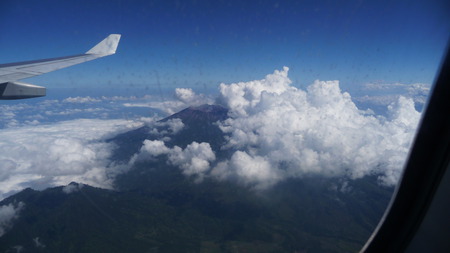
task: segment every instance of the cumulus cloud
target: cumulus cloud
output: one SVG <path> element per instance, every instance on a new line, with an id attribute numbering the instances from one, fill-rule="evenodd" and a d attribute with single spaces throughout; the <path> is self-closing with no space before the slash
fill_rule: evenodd
<path id="1" fill-rule="evenodd" d="M 11 204 L 0 206 L 0 237 L 3 236 L 7 229 L 9 229 L 12 225 L 13 221 L 18 218 L 19 214 L 19 212 L 23 209 L 24 205 L 24 203 L 20 202 L 16 204 Z"/>
<path id="2" fill-rule="evenodd" d="M 66 185 L 71 182 L 78 182 L 105 188 L 110 188 L 115 174 L 119 172 L 120 168 L 111 166 L 110 156 L 114 147 L 111 143 L 105 142 L 105 140 L 123 132 L 142 126 L 142 122 L 135 122 L 124 120 L 96 120 L 80 119 L 30 127 L 24 127 L 5 129 L 0 132 L 0 200 L 27 187 L 39 189 L 60 185 Z"/>
<path id="3" fill-rule="evenodd" d="M 4 105 L 0 105 L 0 126 L 7 127 L 13 127 L 19 125 L 20 123 L 17 119 L 18 114 L 19 114 L 24 111 L 26 111 L 32 109 L 29 105 L 24 104 L 20 104 L 10 105 L 6 104 Z"/>
<path id="4" fill-rule="evenodd" d="M 241 82 L 228 85 L 223 83 L 219 86 L 221 97 L 220 95 L 219 101 L 229 107 L 231 116 L 246 116 L 248 112 L 247 111 L 255 107 L 260 101 L 262 97 L 262 93 L 269 93 L 279 95 L 285 91 L 294 88 L 289 86 L 291 82 L 287 76 L 288 68 L 284 66 L 283 71 L 275 70 L 274 74 L 266 76 L 266 79 L 247 82 Z"/>
<path id="5" fill-rule="evenodd" d="M 165 121 L 160 121 L 160 118 L 156 117 L 142 117 L 138 120 L 142 122 L 146 125 L 146 126 L 150 128 L 149 133 L 160 136 L 166 138 L 171 138 L 167 135 L 173 135 L 177 133 L 184 128 L 184 124 L 181 119 L 177 118 L 173 118 Z"/>
<path id="6" fill-rule="evenodd" d="M 188 88 L 177 88 L 175 91 L 175 95 L 178 100 L 187 104 L 190 103 L 195 102 L 198 96 L 194 93 L 192 89 Z"/>
<path id="7" fill-rule="evenodd" d="M 253 156 L 243 151 L 236 151 L 232 156 L 230 160 L 220 162 L 211 173 L 211 176 L 215 177 L 221 180 L 232 178 L 246 185 L 253 186 L 257 189 L 264 189 L 269 187 L 279 181 L 283 177 L 277 171 L 273 170 L 271 162 L 265 157 L 255 155 Z"/>
<path id="8" fill-rule="evenodd" d="M 210 163 L 216 159 L 215 155 L 210 146 L 209 143 L 198 143 L 194 141 L 183 149 L 177 146 L 171 148 L 167 147 L 163 141 L 157 140 L 145 140 L 139 154 L 132 158 L 132 163 L 141 160 L 151 159 L 161 155 L 166 155 L 168 163 L 179 167 L 185 175 L 189 176 L 196 175 L 198 181 L 201 181 L 210 168 Z"/>
<path id="9" fill-rule="evenodd" d="M 151 156 L 158 156 L 163 154 L 167 154 L 172 150 L 167 147 L 166 147 L 164 142 L 163 141 L 155 140 L 154 141 L 150 140 L 146 140 L 143 142 L 143 146 L 141 148 L 141 153 L 148 154 Z"/>
<path id="10" fill-rule="evenodd" d="M 169 155 L 168 159 L 172 164 L 180 166 L 186 175 L 201 175 L 205 173 L 209 168 L 210 162 L 214 161 L 216 157 L 209 144 L 210 143 L 201 143 L 193 142 L 184 149 L 179 148 L 181 147 L 176 146 L 172 149 Z"/>
<path id="11" fill-rule="evenodd" d="M 177 133 L 184 128 L 184 124 L 181 119 L 177 118 L 173 118 L 166 121 L 160 122 L 162 121 L 157 121 L 150 125 L 148 125 L 152 127 L 152 133 L 158 134 L 160 135 L 171 134 L 175 134 Z M 162 129 L 160 128 L 165 129 L 167 130 L 159 130 L 157 129 Z"/>
<path id="12" fill-rule="evenodd" d="M 160 122 L 159 124 L 162 126 L 167 126 L 171 133 L 175 134 L 177 133 L 184 128 L 184 124 L 181 119 L 177 118 L 173 118 L 175 119 L 171 119 L 165 122 Z"/>
<path id="13" fill-rule="evenodd" d="M 188 88 L 176 88 L 175 91 L 175 97 L 176 99 L 184 104 L 184 107 L 191 106 L 198 106 L 207 103 L 211 103 L 214 101 L 210 98 L 203 94 L 196 94 L 192 89 Z M 185 108 L 181 108 L 179 109 L 183 109 Z"/>
<path id="14" fill-rule="evenodd" d="M 223 147 L 236 150 L 230 159 L 219 163 L 210 174 L 218 179 L 235 178 L 245 183 L 264 188 L 288 177 L 299 177 L 309 174 L 318 174 L 328 176 L 345 176 L 351 178 L 359 178 L 367 175 L 378 174 L 382 183 L 392 185 L 397 182 L 421 114 L 415 110 L 412 99 L 401 97 L 389 106 L 387 117 L 371 115 L 357 108 L 348 92 L 341 92 L 338 81 L 316 81 L 304 91 L 293 87 L 288 76 L 288 68 L 284 67 L 282 71 L 276 71 L 262 80 L 220 85 L 220 101 L 228 107 L 230 118 L 221 123 L 220 127 L 228 136 L 227 144 Z"/>

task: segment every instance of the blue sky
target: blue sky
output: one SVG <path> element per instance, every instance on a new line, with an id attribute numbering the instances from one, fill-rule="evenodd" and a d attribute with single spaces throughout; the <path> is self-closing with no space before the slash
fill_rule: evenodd
<path id="1" fill-rule="evenodd" d="M 26 187 L 43 188 L 75 181 L 108 188 L 112 179 L 108 177 L 112 147 L 107 140 L 112 136 L 146 124 L 155 124 L 161 118 L 190 106 L 214 102 L 218 95 L 234 116 L 225 129 L 241 146 L 230 169 L 248 168 L 246 164 L 235 164 L 246 160 L 250 164 L 266 161 L 259 167 L 266 170 L 247 176 L 258 184 L 266 176 L 269 185 L 282 178 L 269 168 L 276 168 L 280 164 L 295 164 L 296 168 L 317 169 L 320 173 L 338 175 L 349 172 L 352 178 L 380 172 L 381 164 L 387 164 L 384 182 L 393 184 L 398 178 L 425 101 L 447 43 L 450 27 L 450 4 L 431 1 L 180 1 L 68 1 L 32 0 L 11 1 L 0 1 L 0 63 L 6 63 L 84 53 L 111 33 L 121 33 L 122 37 L 117 54 L 23 81 L 48 87 L 47 97 L 26 100 L 0 101 L 0 199 Z M 254 157 L 254 144 L 245 141 L 255 140 L 265 145 Z M 289 79 L 300 89 L 292 89 Z M 304 161 L 313 161 L 309 165 L 297 164 Z M 221 95 L 217 89 L 222 81 Z M 300 175 L 296 170 L 291 175 Z M 314 82 L 317 78 L 325 82 Z M 283 154 L 282 161 L 277 154 Z"/>
<path id="2" fill-rule="evenodd" d="M 342 89 L 357 93 L 366 83 L 431 83 L 446 45 L 450 28 L 449 3 L 434 1 L 243 1 L 128 1 L 26 1 L 1 1 L 0 6 L 0 47 L 1 63 L 69 55 L 84 52 L 111 33 L 121 33 L 122 39 L 116 55 L 30 79 L 26 81 L 51 88 L 90 87 L 113 89 L 119 86 L 132 90 L 163 88 L 190 87 L 203 92 L 213 91 L 221 81 L 227 83 L 260 79 L 274 70 L 287 66 L 291 69 L 289 75 L 295 86 L 305 87 L 315 80 L 340 80 Z"/>

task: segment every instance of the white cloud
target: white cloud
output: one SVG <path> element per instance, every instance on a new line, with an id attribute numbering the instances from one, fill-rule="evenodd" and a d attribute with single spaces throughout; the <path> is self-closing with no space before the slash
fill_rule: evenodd
<path id="1" fill-rule="evenodd" d="M 412 93 L 428 93 L 430 90 L 430 86 L 429 84 L 421 83 L 405 84 L 401 83 L 390 83 L 392 84 L 386 83 L 369 83 L 364 85 L 364 88 L 370 90 L 392 90 L 400 88 L 401 89 L 406 90 Z"/>
<path id="2" fill-rule="evenodd" d="M 143 152 L 145 152 L 152 156 L 156 156 L 169 153 L 171 150 L 167 147 L 165 145 L 163 141 L 156 140 L 152 141 L 150 140 L 146 140 L 143 142 L 143 146 L 142 146 L 140 151 Z"/>
<path id="3" fill-rule="evenodd" d="M 210 146 L 209 143 L 201 143 L 193 142 L 184 149 L 175 146 L 169 154 L 169 160 L 172 164 L 180 166 L 183 170 L 186 175 L 200 175 L 205 173 L 209 168 L 210 162 L 215 160 L 215 155 Z"/>
<path id="4" fill-rule="evenodd" d="M 190 103 L 196 99 L 196 95 L 193 91 L 192 89 L 186 88 L 177 88 L 175 91 L 175 95 L 178 100 L 187 104 Z"/>
<path id="5" fill-rule="evenodd" d="M 272 169 L 272 165 L 267 158 L 260 156 L 251 156 L 242 151 L 236 151 L 229 161 L 221 162 L 217 165 L 211 173 L 212 176 L 221 180 L 232 178 L 234 178 L 246 185 L 254 186 L 257 189 L 263 189 L 271 186 L 280 180 L 283 177 L 276 171 Z"/>
<path id="6" fill-rule="evenodd" d="M 388 107 L 388 115 L 384 117 L 358 109 L 349 94 L 340 90 L 338 81 L 316 81 L 305 90 L 294 88 L 288 76 L 288 67 L 281 69 L 261 80 L 220 85 L 219 101 L 228 107 L 230 118 L 219 126 L 229 136 L 224 147 L 235 150 L 229 160 L 221 161 L 211 170 L 211 164 L 217 158 L 208 143 L 192 143 L 184 149 L 179 147 L 169 148 L 163 143 L 164 138 L 159 141 L 146 140 L 140 152 L 131 162 L 141 159 L 150 159 L 160 155 L 166 155 L 170 164 L 180 167 L 185 175 L 198 175 L 199 179 L 209 175 L 222 180 L 232 178 L 256 188 L 264 188 L 290 177 L 300 177 L 307 174 L 319 174 L 329 176 L 344 176 L 356 178 L 375 173 L 380 174 L 383 183 L 392 184 L 397 181 L 420 116 L 414 108 L 414 101 L 396 94 L 365 97 L 359 99 L 383 101 Z M 47 116 L 56 116 L 80 114 L 101 115 L 100 113 L 116 111 L 121 107 L 148 107 L 157 108 L 167 113 L 174 113 L 188 106 L 194 106 L 206 103 L 213 103 L 213 99 L 185 88 L 177 88 L 174 94 L 174 100 L 160 102 L 150 101 L 151 97 L 77 97 L 64 100 L 46 100 L 33 106 L 25 104 L 5 105 L 0 106 L 0 123 L 11 128 L 0 131 L 0 198 L 28 187 L 43 188 L 56 185 L 66 185 L 73 181 L 109 188 L 117 170 L 109 168 L 112 145 L 103 141 L 116 133 L 134 128 L 141 123 L 119 120 L 75 120 L 46 125 Z M 430 88 L 424 84 L 405 84 L 383 85 L 366 85 L 367 90 L 399 90 L 416 100 L 427 94 Z M 179 132 L 184 126 L 181 120 L 175 119 L 158 123 L 154 117 L 139 119 L 152 128 L 151 132 L 162 136 Z M 94 108 L 86 107 L 91 103 L 103 101 Z M 168 129 L 161 132 L 160 126 Z"/>
<path id="7" fill-rule="evenodd" d="M 31 107 L 25 104 L 21 104 L 11 105 L 6 104 L 4 105 L 0 105 L 0 128 L 2 124 L 6 127 L 13 127 L 21 123 L 16 119 L 18 115 L 19 114 L 25 111 L 32 109 Z"/>
<path id="8" fill-rule="evenodd" d="M 45 111 L 44 114 L 50 116 L 60 115 L 59 116 L 65 115 L 69 115 L 83 113 L 87 113 L 102 112 L 107 110 L 104 108 L 91 108 L 81 109 L 75 108 L 77 109 L 66 109 L 55 111 Z"/>
<path id="9" fill-rule="evenodd" d="M 353 98 L 354 101 L 357 102 L 367 103 L 375 105 L 386 106 L 398 100 L 399 96 L 400 95 L 374 95 L 368 96 L 370 95 L 366 95 L 362 96 Z"/>
<path id="10" fill-rule="evenodd" d="M 192 142 L 191 144 L 187 145 L 185 149 L 175 146 L 172 148 L 168 148 L 163 141 L 157 140 L 145 140 L 139 154 L 132 158 L 131 163 L 141 160 L 151 159 L 160 155 L 167 155 L 167 159 L 168 163 L 179 167 L 185 175 L 189 176 L 193 175 L 197 176 L 197 180 L 201 181 L 210 168 L 210 163 L 216 159 L 215 155 L 210 146 L 209 143 L 202 143 Z"/>
<path id="11" fill-rule="evenodd" d="M 181 119 L 177 118 L 173 118 L 175 119 L 171 119 L 163 123 L 159 123 L 162 124 L 167 125 L 171 133 L 175 134 L 177 133 L 184 128 L 184 124 Z"/>
<path id="12" fill-rule="evenodd" d="M 268 75 L 266 79 L 254 81 L 234 83 L 229 85 L 222 83 L 219 88 L 221 94 L 220 98 L 221 102 L 226 104 L 229 108 L 232 116 L 244 116 L 248 114 L 247 110 L 251 110 L 254 106 L 260 102 L 262 93 L 268 92 L 274 94 L 279 94 L 291 88 L 290 86 L 291 82 L 287 76 L 288 67 L 284 67 L 282 72 L 277 70 L 273 75 Z"/>
<path id="13" fill-rule="evenodd" d="M 185 106 L 183 107 L 194 106 L 198 106 L 204 104 L 212 103 L 214 101 L 209 97 L 208 97 L 203 94 L 196 94 L 192 89 L 188 88 L 176 88 L 175 91 L 175 97 L 178 101 L 183 102 Z M 180 108 L 183 109 L 185 108 Z"/>
<path id="14" fill-rule="evenodd" d="M 374 103 L 372 104 L 386 106 L 390 104 L 395 102 L 401 96 L 407 97 L 413 99 L 415 103 L 424 104 L 427 100 L 428 95 L 431 89 L 431 85 L 423 83 L 415 83 L 411 84 L 395 83 L 390 84 L 384 83 L 370 83 L 363 85 L 364 90 L 369 90 L 367 91 L 381 93 L 376 95 L 371 94 L 355 98 L 356 101 Z"/>
<path id="15" fill-rule="evenodd" d="M 151 106 L 147 103 L 124 103 L 123 106 L 126 107 L 139 107 L 150 108 Z"/>
<path id="16" fill-rule="evenodd" d="M 97 98 L 93 98 L 89 96 L 83 97 L 78 96 L 76 97 L 70 97 L 63 100 L 63 102 L 68 103 L 93 103 L 100 102 L 101 100 Z"/>
<path id="17" fill-rule="evenodd" d="M 103 141 L 120 133 L 142 126 L 142 123 L 123 120 L 92 120 L 82 119 L 61 122 L 54 124 L 5 129 L 0 132 L 0 200 L 27 187 L 39 189 L 60 185 L 66 185 L 71 182 L 79 182 L 99 187 L 110 188 L 113 179 L 119 168 L 110 167 L 110 158 L 114 145 Z"/>
<path id="18" fill-rule="evenodd" d="M 0 206 L 0 237 L 3 236 L 7 229 L 9 229 L 12 225 L 13 221 L 18 218 L 19 212 L 23 209 L 24 205 L 21 201 L 17 204 L 11 204 Z"/>
<path id="19" fill-rule="evenodd" d="M 142 117 L 138 120 L 140 121 L 150 128 L 150 132 L 151 134 L 160 135 L 175 134 L 177 133 L 184 128 L 184 124 L 181 119 L 177 118 L 173 118 L 166 121 L 161 122 L 157 117 Z"/>
<path id="20" fill-rule="evenodd" d="M 33 242 L 35 247 L 38 248 L 45 248 L 45 245 L 41 242 L 39 237 L 35 237 L 34 239 L 33 237 Z"/>
<path id="21" fill-rule="evenodd" d="M 130 100 L 147 99 L 151 98 L 151 96 L 149 95 L 145 95 L 140 98 L 139 98 L 135 96 L 128 96 L 130 97 L 122 96 L 112 96 L 110 97 L 102 96 L 101 99 L 107 101 L 119 101 Z"/>
<path id="22" fill-rule="evenodd" d="M 127 97 L 121 96 L 114 96 L 108 97 L 104 96 L 98 97 L 71 97 L 60 100 L 45 100 L 41 101 L 31 100 L 27 100 L 27 103 L 18 103 L 15 101 L 8 101 L 4 104 L 0 104 L 0 128 L 12 128 L 21 126 L 45 124 L 53 122 L 78 118 L 99 118 L 103 119 L 118 118 L 137 118 L 147 114 L 145 110 L 133 110 L 128 107 L 139 107 L 133 105 L 147 102 L 151 97 L 146 95 L 140 97 L 132 96 Z M 149 108 L 148 112 L 150 115 L 151 111 Z"/>
<path id="23" fill-rule="evenodd" d="M 159 121 L 157 121 L 150 125 L 149 126 L 153 127 L 152 131 L 153 133 L 162 135 L 169 134 L 175 134 L 177 133 L 184 128 L 184 124 L 181 119 L 177 118 L 174 118 L 163 122 Z M 157 129 L 162 127 L 167 127 L 168 130 L 164 130 L 160 131 Z"/>
<path id="24" fill-rule="evenodd" d="M 414 109 L 414 101 L 401 97 L 388 108 L 389 114 L 387 118 L 380 116 L 376 117 L 358 109 L 352 100 L 350 94 L 340 90 L 338 81 L 316 81 L 304 91 L 291 86 L 291 82 L 287 76 L 288 68 L 284 67 L 282 71 L 276 71 L 262 80 L 220 85 L 221 96 L 220 100 L 230 109 L 229 118 L 221 124 L 221 129 L 230 136 L 225 148 L 238 149 L 229 161 L 222 162 L 213 169 L 211 175 L 221 179 L 234 177 L 256 187 L 270 186 L 280 180 L 290 177 L 300 177 L 307 174 L 319 174 L 329 176 L 347 176 L 351 178 L 358 178 L 375 173 L 381 175 L 380 180 L 387 185 L 395 184 L 399 176 L 421 114 Z"/>
<path id="25" fill-rule="evenodd" d="M 198 106 L 204 104 L 211 104 L 215 101 L 212 98 L 203 94 L 196 94 L 192 89 L 188 88 L 176 88 L 174 96 L 175 100 L 168 100 L 161 102 L 151 101 L 147 104 L 139 104 L 142 106 L 154 108 L 158 109 L 168 114 L 173 114 L 187 107 L 192 106 Z M 132 106 L 132 104 L 128 104 L 128 106 Z"/>
<path id="26" fill-rule="evenodd" d="M 67 194 L 68 194 L 79 191 L 84 185 L 82 184 L 71 183 L 67 185 L 62 188 L 62 191 Z"/>

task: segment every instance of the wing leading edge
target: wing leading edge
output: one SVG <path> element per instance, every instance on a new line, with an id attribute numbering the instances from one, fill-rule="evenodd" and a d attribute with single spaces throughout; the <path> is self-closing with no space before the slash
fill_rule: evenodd
<path id="1" fill-rule="evenodd" d="M 121 35 L 119 34 L 111 34 L 84 54 L 56 58 L 5 64 L 0 64 L 0 99 L 20 99 L 45 96 L 46 92 L 44 87 L 28 84 L 16 82 L 16 81 L 27 78 L 44 74 L 53 71 L 99 58 L 110 55 L 115 54 Z"/>

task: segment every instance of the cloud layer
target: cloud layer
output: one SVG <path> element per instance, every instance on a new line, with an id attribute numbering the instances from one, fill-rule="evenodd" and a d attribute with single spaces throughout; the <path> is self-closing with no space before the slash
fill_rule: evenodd
<path id="1" fill-rule="evenodd" d="M 120 133 L 142 126 L 143 123 L 124 120 L 102 120 L 80 119 L 78 120 L 66 121 L 53 124 L 4 129 L 0 133 L 0 199 L 28 187 L 42 189 L 50 186 L 65 185 L 73 181 L 99 187 L 110 188 L 113 179 L 119 168 L 110 165 L 110 159 L 114 145 L 104 141 Z"/>
<path id="2" fill-rule="evenodd" d="M 365 103 L 376 105 L 387 106 L 392 103 L 398 100 L 400 96 L 407 97 L 413 100 L 416 104 L 422 106 L 426 103 L 430 89 L 431 85 L 422 83 L 405 84 L 401 83 L 394 83 L 390 84 L 382 83 L 369 83 L 364 85 L 363 86 L 363 90 L 368 91 L 371 95 L 366 95 L 355 98 L 355 101 Z"/>
<path id="3" fill-rule="evenodd" d="M 30 100 L 6 101 L 0 102 L 0 128 L 10 128 L 34 125 L 53 123 L 66 120 L 71 120 L 75 118 L 112 119 L 124 118 L 133 119 L 157 113 L 160 110 L 153 110 L 147 107 L 144 110 L 139 108 L 131 108 L 125 105 L 132 103 L 143 103 L 152 98 L 146 95 L 138 98 L 134 96 L 125 97 L 121 96 L 99 97 L 70 97 L 63 99 Z"/>
<path id="4" fill-rule="evenodd" d="M 139 104 L 139 106 L 146 107 L 155 108 L 160 110 L 169 115 L 177 112 L 190 106 L 198 106 L 204 104 L 211 104 L 215 101 L 212 98 L 203 94 L 196 94 L 192 89 L 188 88 L 176 88 L 173 99 L 165 100 L 160 102 L 158 101 L 152 101 L 143 104 Z M 136 106 L 136 104 L 127 104 L 127 106 Z"/>
<path id="5" fill-rule="evenodd" d="M 0 105 L 0 125 L 7 127 L 0 132 L 0 199 L 27 187 L 38 189 L 58 185 L 66 185 L 73 181 L 100 187 L 111 187 L 113 177 L 123 169 L 111 164 L 113 145 L 103 140 L 146 123 L 161 139 L 153 141 L 146 140 L 131 164 L 140 159 L 152 159 L 160 155 L 165 155 L 169 164 L 179 167 L 185 175 L 194 175 L 200 180 L 205 177 L 212 177 L 222 181 L 232 179 L 256 188 L 266 188 L 287 178 L 301 177 L 310 174 L 356 178 L 374 174 L 380 175 L 380 182 L 391 186 L 397 182 L 420 116 L 415 109 L 413 99 L 399 96 L 387 106 L 388 113 L 383 116 L 358 109 L 349 93 L 340 90 L 338 81 L 316 81 L 304 90 L 292 86 L 288 74 L 288 68 L 284 67 L 260 80 L 220 85 L 218 101 L 229 108 L 229 119 L 219 124 L 223 132 L 228 135 L 227 143 L 221 148 L 231 150 L 231 156 L 224 160 L 217 161 L 209 143 L 193 142 L 185 148 L 166 146 L 164 142 L 184 127 L 182 120 L 176 119 L 158 123 L 155 117 L 143 117 L 133 113 L 132 121 L 113 119 L 126 115 L 123 110 L 132 107 L 153 107 L 171 114 L 188 106 L 212 103 L 213 99 L 202 94 L 196 94 L 190 89 L 177 88 L 173 100 L 159 102 L 153 97 L 73 97 L 61 100 L 45 100 L 34 104 L 20 103 Z M 428 91 L 427 86 L 420 84 L 407 86 L 399 84 L 393 87 L 405 90 L 408 97 L 417 94 L 425 96 Z M 389 85 L 366 85 L 370 90 L 391 89 Z M 59 121 L 87 116 L 91 119 Z"/>
<path id="6" fill-rule="evenodd" d="M 0 237 L 5 233 L 7 229 L 11 227 L 14 220 L 19 217 L 19 212 L 22 210 L 25 205 L 21 202 L 20 202 L 16 204 L 11 204 L 0 206 Z"/>

